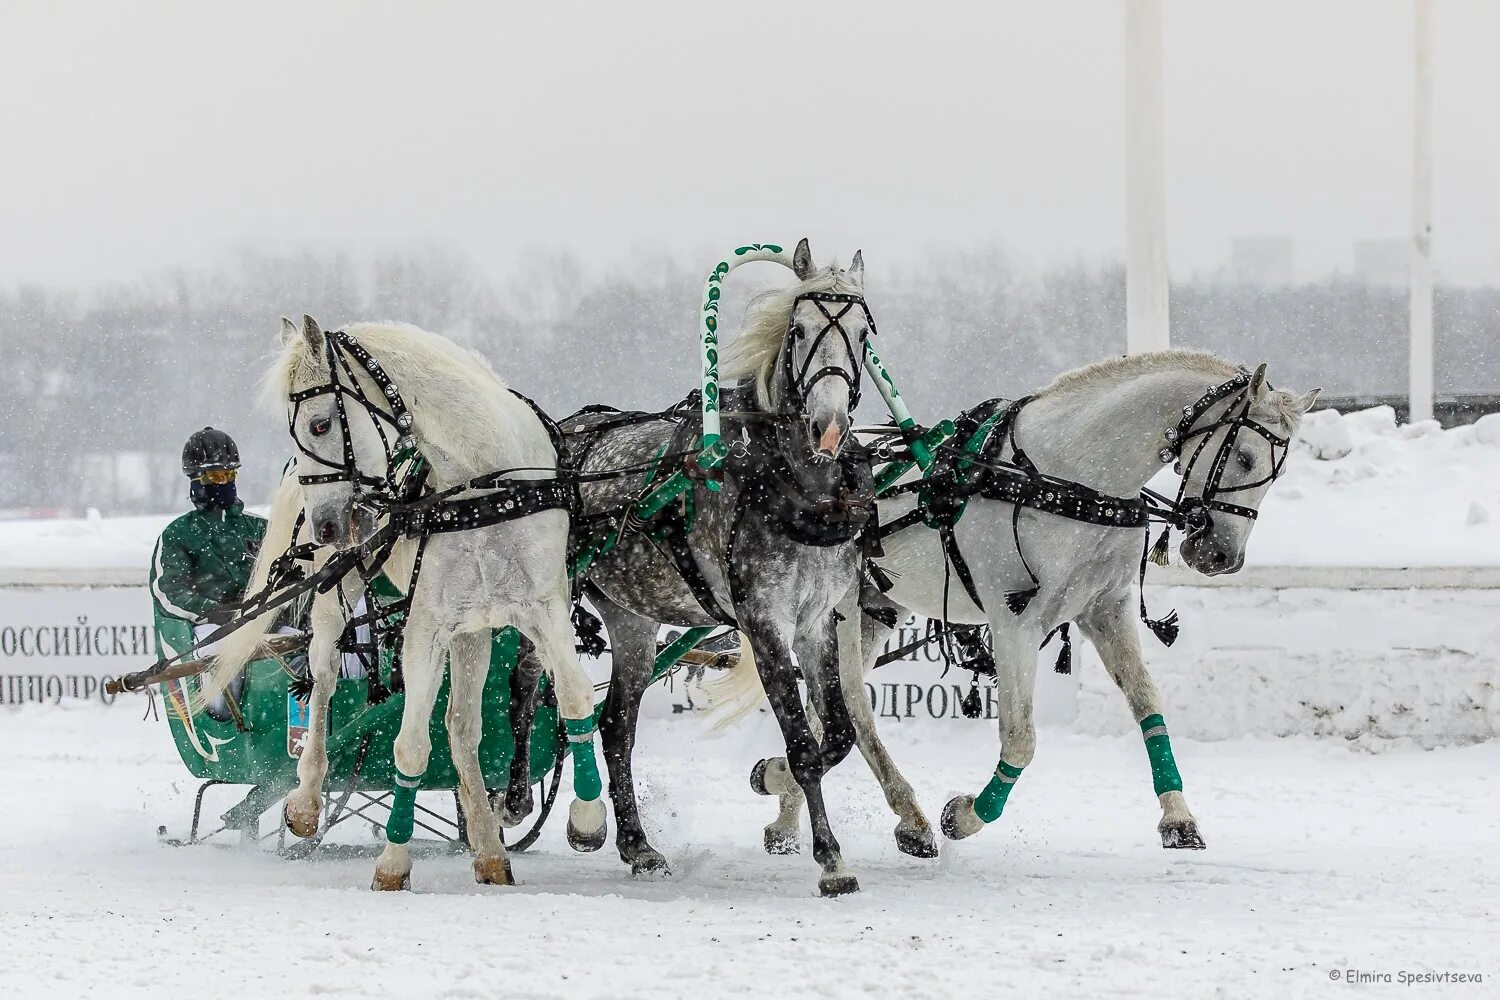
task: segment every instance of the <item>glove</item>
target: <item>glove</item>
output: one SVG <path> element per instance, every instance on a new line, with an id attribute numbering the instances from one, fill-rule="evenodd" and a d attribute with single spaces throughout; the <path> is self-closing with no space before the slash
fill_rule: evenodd
<path id="1" fill-rule="evenodd" d="M 207 610 L 202 617 L 204 622 L 215 625 L 223 625 L 233 621 L 236 616 L 235 610 L 231 607 L 226 605 L 219 605 Z"/>

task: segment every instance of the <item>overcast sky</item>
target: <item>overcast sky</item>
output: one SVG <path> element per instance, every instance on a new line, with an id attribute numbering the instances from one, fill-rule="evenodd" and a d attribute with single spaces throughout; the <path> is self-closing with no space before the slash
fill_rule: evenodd
<path id="1" fill-rule="evenodd" d="M 220 259 L 237 247 L 345 246 L 366 254 L 414 240 L 457 247 L 497 274 L 540 244 L 574 247 L 595 268 L 624 264 L 633 249 L 667 249 L 685 262 L 705 262 L 737 242 L 812 235 L 816 251 L 864 250 L 873 270 L 937 246 L 1003 243 L 1025 262 L 1119 254 L 1123 239 L 1123 11 L 1117 0 L 955 4 L 934 2 L 546 3 L 60 3 L 6 0 L 0 12 L 0 281 L 76 285 Z M 1292 235 L 1303 275 L 1349 268 L 1354 239 L 1404 236 L 1410 222 L 1411 0 L 1167 0 L 1166 36 L 1169 250 L 1174 275 L 1185 277 L 1219 267 L 1233 235 Z M 1436 265 L 1441 279 L 1495 284 L 1500 268 L 1500 143 L 1493 105 L 1500 88 L 1500 2 L 1436 0 Z"/>

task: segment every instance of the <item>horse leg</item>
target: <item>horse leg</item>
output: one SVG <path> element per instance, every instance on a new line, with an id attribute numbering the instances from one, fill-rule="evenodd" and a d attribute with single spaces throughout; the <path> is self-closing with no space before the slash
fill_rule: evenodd
<path id="1" fill-rule="evenodd" d="M 298 787 L 287 795 L 284 806 L 284 819 L 291 832 L 299 838 L 311 838 L 317 831 L 323 798 L 323 788 L 328 769 L 327 742 L 329 705 L 337 684 L 340 657 L 335 644 L 342 627 L 342 617 L 336 593 L 331 591 L 315 598 L 311 617 L 312 639 L 308 653 L 308 664 L 313 683 L 309 706 L 309 721 L 306 739 L 297 764 Z"/>
<path id="2" fill-rule="evenodd" d="M 453 764 L 459 780 L 459 794 L 465 813 L 469 843 L 475 855 L 473 866 L 476 883 L 513 886 L 514 880 L 509 860 L 499 834 L 498 822 L 490 804 L 478 752 L 482 732 L 483 688 L 488 673 L 491 648 L 491 632 L 487 630 L 457 634 L 450 640 L 449 655 L 450 694 L 446 721 Z"/>
<path id="3" fill-rule="evenodd" d="M 831 829 L 821 788 L 823 766 L 819 744 L 813 736 L 798 693 L 787 642 L 780 625 L 761 614 L 741 614 L 741 627 L 751 646 L 762 682 L 783 734 L 792 775 L 806 797 L 813 839 L 814 856 L 822 869 L 818 890 L 827 897 L 858 891 L 858 880 L 844 865 L 838 843 Z"/>
<path id="4" fill-rule="evenodd" d="M 633 755 L 641 699 L 650 682 L 655 659 L 658 627 L 655 622 L 627 611 L 600 597 L 595 597 L 595 603 L 605 621 L 611 644 L 613 665 L 610 685 L 600 722 L 600 730 L 610 782 L 609 788 L 617 825 L 616 844 L 622 861 L 630 865 L 634 875 L 670 876 L 671 872 L 665 857 L 648 842 L 641 820 L 633 778 Z"/>
<path id="5" fill-rule="evenodd" d="M 511 699 L 510 721 L 513 752 L 500 824 L 508 829 L 519 826 L 534 808 L 530 765 L 532 732 L 540 696 L 539 680 L 543 671 L 532 644 L 523 638 L 520 645 L 517 662 L 510 679 Z"/>
<path id="6" fill-rule="evenodd" d="M 919 805 L 913 789 L 890 756 L 878 734 L 873 708 L 865 694 L 864 678 L 873 667 L 885 643 L 895 631 L 874 618 L 864 614 L 855 598 L 846 601 L 840 609 L 846 620 L 839 626 L 839 668 L 844 700 L 851 717 L 857 746 L 881 787 L 889 807 L 899 819 L 894 832 L 897 849 L 912 857 L 925 858 L 937 857 L 938 849 L 932 826 Z M 858 644 L 845 640 L 851 631 Z"/>
<path id="7" fill-rule="evenodd" d="M 752 768 L 750 779 L 751 789 L 758 794 L 776 796 L 778 800 L 778 814 L 776 819 L 764 828 L 763 841 L 766 852 L 773 855 L 790 855 L 800 853 L 799 833 L 801 813 L 806 801 L 801 788 L 793 777 L 787 757 L 781 756 L 761 760 Z M 810 732 L 821 745 L 823 736 L 823 725 L 810 695 L 806 707 Z"/>
<path id="8" fill-rule="evenodd" d="M 990 615 L 997 675 L 996 681 L 1001 750 L 1000 759 L 990 780 L 978 796 L 961 795 L 949 800 L 943 811 L 940 824 L 944 835 L 953 840 L 963 839 L 978 832 L 1001 815 L 1010 791 L 1023 770 L 1032 760 L 1035 748 L 1034 697 L 1037 637 L 1033 629 L 1020 629 L 997 593 L 991 603 L 1001 611 Z"/>
<path id="9" fill-rule="evenodd" d="M 1134 718 L 1141 729 L 1150 761 L 1155 790 L 1162 809 L 1162 818 L 1158 826 L 1163 848 L 1204 849 L 1205 845 L 1196 820 L 1188 807 L 1163 716 L 1160 694 L 1144 663 L 1140 646 L 1133 598 L 1126 598 L 1090 612 L 1078 621 L 1080 628 L 1095 647 L 1108 672 L 1124 695 Z"/>
<path id="10" fill-rule="evenodd" d="M 431 750 L 430 727 L 433 708 L 443 674 L 444 645 L 439 641 L 437 624 L 417 607 L 409 613 L 402 648 L 405 683 L 405 698 L 401 725 L 392 749 L 397 781 L 386 829 L 387 845 L 377 861 L 371 888 L 384 891 L 410 888 L 411 864 L 408 843 L 413 832 L 415 796 L 426 770 Z"/>
<path id="11" fill-rule="evenodd" d="M 916 858 L 933 858 L 938 852 L 933 828 L 917 802 L 913 789 L 890 756 L 878 734 L 873 709 L 864 693 L 864 679 L 893 630 L 861 611 L 855 591 L 838 607 L 843 619 L 838 626 L 838 661 L 841 690 L 852 722 L 856 744 L 882 789 L 889 807 L 899 818 L 894 832 L 898 850 Z M 776 794 L 781 798 L 778 819 L 766 828 L 767 850 L 772 853 L 793 853 L 797 850 L 796 837 L 803 798 L 800 789 L 792 779 L 784 757 L 764 761 L 752 775 L 752 787 L 763 794 Z M 815 715 L 810 718 L 815 735 L 822 740 L 820 719 Z"/>
<path id="12" fill-rule="evenodd" d="M 570 805 L 567 832 L 570 845 L 576 850 L 586 852 L 598 850 L 607 841 L 607 809 L 601 797 L 602 787 L 594 747 L 593 684 L 583 669 L 575 649 L 565 579 L 557 598 L 540 603 L 528 617 L 529 627 L 522 629 L 536 646 L 537 655 L 554 682 L 561 716 L 572 756 L 575 800 Z"/>

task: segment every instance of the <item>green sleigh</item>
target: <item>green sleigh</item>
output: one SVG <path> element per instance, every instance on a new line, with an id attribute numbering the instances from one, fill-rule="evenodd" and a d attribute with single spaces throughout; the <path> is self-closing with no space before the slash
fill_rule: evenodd
<path id="1" fill-rule="evenodd" d="M 188 842 L 198 842 L 204 792 L 217 784 L 252 786 L 246 798 L 223 816 L 226 829 L 254 829 L 261 814 L 297 785 L 296 767 L 307 725 L 307 706 L 291 689 L 289 673 L 278 659 L 253 660 L 246 668 L 245 683 L 236 703 L 239 717 L 220 721 L 201 708 L 190 710 L 198 679 L 192 676 L 159 685 L 175 746 L 186 769 L 203 783 L 198 790 Z M 366 678 L 339 678 L 330 707 L 327 746 L 329 795 L 344 808 L 335 808 L 321 832 L 356 814 L 381 827 L 387 793 L 394 785 L 393 743 L 400 724 L 405 695 L 396 692 L 377 705 L 369 704 Z M 520 635 L 512 628 L 494 632 L 490 670 L 484 688 L 483 733 L 478 753 L 487 788 L 503 788 L 508 782 L 515 749 L 510 724 L 511 678 L 517 659 Z M 530 846 L 555 795 L 567 749 L 553 702 L 539 698 L 531 743 L 530 777 L 534 783 L 553 778 L 534 828 L 520 839 Z M 432 761 L 423 786 L 430 790 L 456 790 L 457 776 L 450 759 L 445 719 L 449 687 L 446 678 L 439 692 L 431 725 Z M 156 612 L 157 643 L 180 649 L 192 644 L 190 623 Z M 452 820 L 430 809 L 420 809 L 419 824 L 443 840 L 461 840 L 462 816 Z M 388 650 L 381 657 L 382 678 L 390 684 L 391 656 Z"/>

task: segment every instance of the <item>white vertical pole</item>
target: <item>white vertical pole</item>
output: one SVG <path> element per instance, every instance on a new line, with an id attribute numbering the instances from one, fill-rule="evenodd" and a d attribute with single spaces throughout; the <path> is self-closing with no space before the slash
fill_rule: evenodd
<path id="1" fill-rule="evenodd" d="M 1428 0 L 1415 0 L 1414 38 L 1413 190 L 1409 298 L 1409 405 L 1411 422 L 1433 418 L 1434 367 L 1433 330 L 1433 282 L 1431 256 L 1432 224 L 1432 109 L 1433 91 L 1431 62 L 1432 2 Z"/>
<path id="2" fill-rule="evenodd" d="M 1164 119 L 1162 60 L 1162 0 L 1126 0 L 1125 104 L 1127 323 L 1127 349 L 1130 354 L 1165 349 L 1169 346 L 1169 292 L 1166 249 Z"/>

